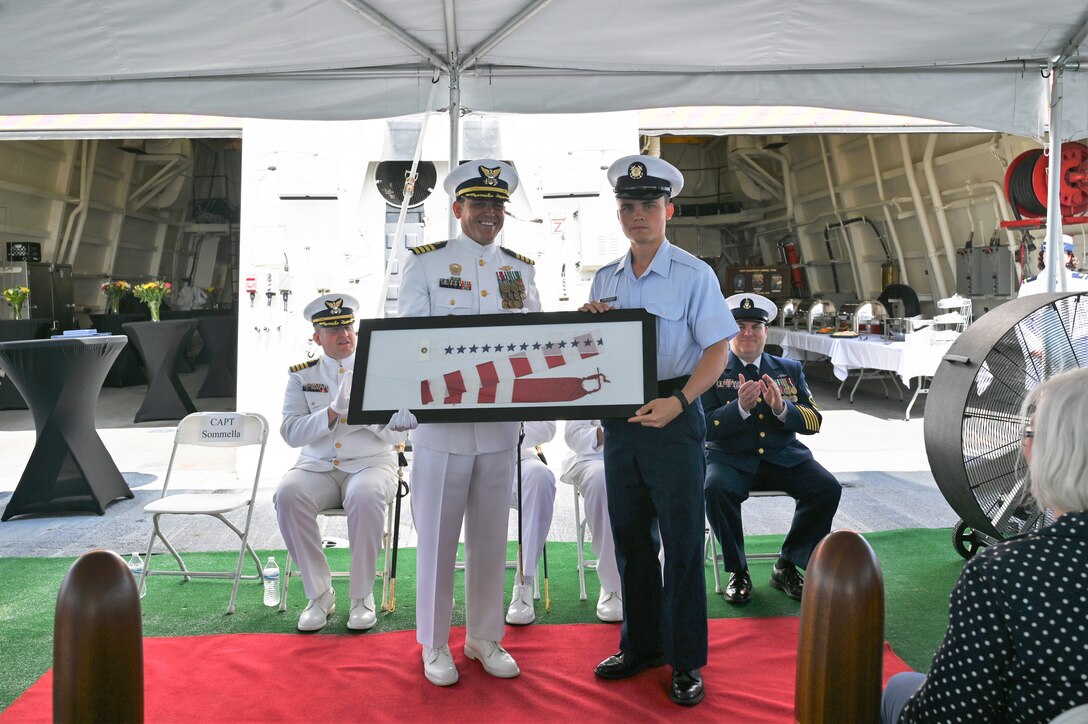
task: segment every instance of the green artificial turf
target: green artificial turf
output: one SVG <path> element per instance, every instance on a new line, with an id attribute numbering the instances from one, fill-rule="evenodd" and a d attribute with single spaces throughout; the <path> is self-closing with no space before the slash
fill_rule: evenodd
<path id="1" fill-rule="evenodd" d="M 948 596 L 964 562 L 951 549 L 949 530 L 912 529 L 865 534 L 878 558 L 884 575 L 886 615 L 885 637 L 901 657 L 915 669 L 926 670 L 947 624 Z M 243 580 L 235 614 L 226 615 L 231 582 L 207 579 L 185 582 L 179 577 L 150 577 L 147 595 L 142 602 L 144 636 L 163 637 L 229 633 L 292 633 L 304 600 L 300 578 L 291 580 L 287 612 L 263 606 L 261 584 Z M 51 558 L 9 558 L 0 561 L 0 710 L 6 707 L 49 668 L 52 657 L 52 628 L 57 591 L 73 559 Z M 579 601 L 575 543 L 548 543 L 550 611 L 544 612 L 543 598 L 537 605 L 537 625 L 553 623 L 597 623 L 595 608 L 599 585 L 592 571 L 586 575 L 587 601 Z M 712 569 L 707 565 L 708 613 L 711 618 L 787 616 L 798 615 L 801 606 L 767 585 L 772 561 L 752 561 L 750 568 L 755 586 L 752 601 L 743 607 L 728 605 L 714 590 Z M 377 626 L 362 636 L 379 632 L 414 628 L 414 587 L 415 549 L 404 549 L 399 552 L 396 612 L 380 612 Z M 185 556 L 191 570 L 232 570 L 236 556 L 230 553 L 193 553 Z M 333 581 L 340 603 L 328 626 L 317 635 L 344 633 L 348 607 L 347 578 Z M 749 553 L 776 550 L 783 536 L 753 536 L 745 540 Z M 463 574 L 456 575 L 453 625 L 464 625 Z M 349 552 L 343 549 L 329 549 L 328 554 L 333 570 L 347 570 Z M 155 567 L 168 567 L 174 561 L 167 555 L 155 555 Z M 285 551 L 264 551 L 262 560 L 273 554 L 283 567 Z M 513 580 L 514 570 L 507 571 L 507 593 Z M 375 598 L 381 597 L 380 580 L 375 585 Z"/>

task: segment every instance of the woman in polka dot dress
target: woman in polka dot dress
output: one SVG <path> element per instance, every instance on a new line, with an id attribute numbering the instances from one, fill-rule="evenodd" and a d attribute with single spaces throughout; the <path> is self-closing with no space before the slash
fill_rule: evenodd
<path id="1" fill-rule="evenodd" d="M 1039 504 L 1053 511 L 1056 522 L 1040 530 L 1000 542 L 980 552 L 967 563 L 951 595 L 949 628 L 935 655 L 928 677 L 914 672 L 893 676 L 884 694 L 882 717 L 883 722 L 1047 722 L 1067 709 L 1088 704 L 1088 369 L 1079 369 L 1053 377 L 1040 386 L 1024 405 L 1025 418 L 1035 409 L 1024 432 L 1023 452 L 1029 468 L 1032 495 Z"/>

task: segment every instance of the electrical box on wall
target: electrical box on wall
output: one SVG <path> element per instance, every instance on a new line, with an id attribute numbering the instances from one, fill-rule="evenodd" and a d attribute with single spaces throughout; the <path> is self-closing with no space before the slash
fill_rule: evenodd
<path id="1" fill-rule="evenodd" d="M 959 294 L 966 296 L 1010 296 L 1012 292 L 1012 255 L 1009 247 L 999 246 L 987 246 L 978 248 L 958 249 L 956 256 L 956 289 Z"/>
<path id="2" fill-rule="evenodd" d="M 6 257 L 7 261 L 14 261 L 37 262 L 41 261 L 41 242 L 7 242 L 6 247 Z"/>

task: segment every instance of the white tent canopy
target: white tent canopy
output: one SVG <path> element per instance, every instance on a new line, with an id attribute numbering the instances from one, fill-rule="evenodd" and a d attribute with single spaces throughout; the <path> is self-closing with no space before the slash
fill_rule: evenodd
<path id="1" fill-rule="evenodd" d="M 673 3 L 645 0 L 360 0 L 53 0 L 3 3 L 3 41 L 0 45 L 0 114 L 117 113 L 184 113 L 293 119 L 366 119 L 426 112 L 432 82 L 443 83 L 435 104 L 485 112 L 586 112 L 693 105 L 808 105 L 920 117 L 1041 138 L 1048 120 L 1048 63 L 1059 61 L 1064 92 L 1058 128 L 1063 139 L 1088 136 L 1088 69 L 1078 70 L 1078 47 L 1088 31 L 1088 11 L 1083 0 L 1054 0 L 1044 3 L 1021 0 L 788 0 L 688 0 Z"/>

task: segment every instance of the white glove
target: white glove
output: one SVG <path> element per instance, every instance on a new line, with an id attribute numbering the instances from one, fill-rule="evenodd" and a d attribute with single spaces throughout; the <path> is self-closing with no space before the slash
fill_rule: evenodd
<path id="1" fill-rule="evenodd" d="M 406 408 L 400 408 L 391 418 L 388 427 L 394 431 L 399 432 L 404 432 L 418 428 L 418 421 L 412 412 Z"/>
<path id="2" fill-rule="evenodd" d="M 332 411 L 338 415 L 343 415 L 348 412 L 352 385 L 353 371 L 349 370 L 344 373 L 336 397 L 329 407 Z"/>

